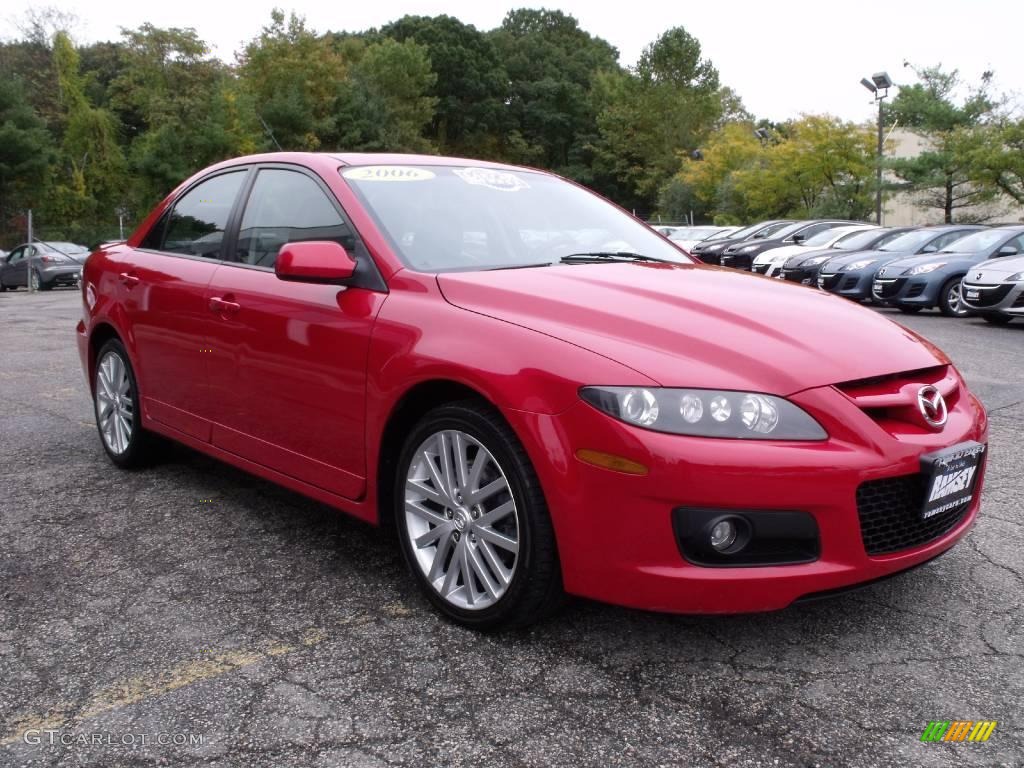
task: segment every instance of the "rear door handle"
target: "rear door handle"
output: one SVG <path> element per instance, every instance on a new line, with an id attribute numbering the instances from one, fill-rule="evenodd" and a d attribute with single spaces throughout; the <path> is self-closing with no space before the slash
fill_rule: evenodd
<path id="1" fill-rule="evenodd" d="M 138 276 L 132 273 L 127 272 L 123 272 L 118 276 L 123 284 L 130 288 L 138 284 L 140 280 Z"/>
<path id="2" fill-rule="evenodd" d="M 236 313 L 240 310 L 240 304 L 236 302 L 226 300 L 220 297 L 213 297 L 209 299 L 209 307 L 212 312 L 224 315 L 232 315 Z"/>

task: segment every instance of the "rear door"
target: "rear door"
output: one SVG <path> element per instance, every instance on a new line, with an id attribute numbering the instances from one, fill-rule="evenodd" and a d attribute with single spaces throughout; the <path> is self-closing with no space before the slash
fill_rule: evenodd
<path id="1" fill-rule="evenodd" d="M 357 261 L 369 258 L 337 201 L 318 177 L 300 167 L 260 167 L 248 194 L 231 263 L 219 266 L 209 287 L 208 300 L 217 299 L 229 309 L 219 313 L 209 341 L 210 398 L 217 411 L 211 439 L 215 446 L 346 498 L 359 498 L 365 490 L 366 364 L 372 325 L 386 295 L 382 290 L 280 281 L 273 270 L 280 246 L 292 241 L 333 240 L 343 245 Z"/>
<path id="2" fill-rule="evenodd" d="M 205 291 L 224 255 L 224 236 L 249 169 L 241 168 L 207 176 L 185 191 L 148 235 L 140 248 L 126 251 L 117 267 L 121 303 L 126 311 L 146 418 L 204 441 L 209 441 L 211 417 L 206 366 L 208 351 L 207 332 L 215 317 L 206 304 Z"/>

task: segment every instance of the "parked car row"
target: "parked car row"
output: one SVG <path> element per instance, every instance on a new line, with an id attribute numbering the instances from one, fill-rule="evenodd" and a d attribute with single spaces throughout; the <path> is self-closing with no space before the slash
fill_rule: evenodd
<path id="1" fill-rule="evenodd" d="M 63 285 L 72 286 L 79 284 L 83 265 L 89 254 L 89 249 L 84 246 L 68 242 L 47 242 L 36 240 L 31 243 L 22 244 L 15 248 L 8 254 L 0 257 L 0 292 L 10 289 L 31 285 L 34 290 L 48 290 L 54 287 Z"/>
<path id="2" fill-rule="evenodd" d="M 1024 315 L 1024 258 L 1005 258 L 1024 254 L 1024 225 L 988 226 L 964 224 L 893 228 L 878 227 L 860 222 L 827 219 L 796 221 L 777 220 L 762 222 L 721 237 L 708 238 L 686 249 L 703 261 L 817 287 L 855 301 L 866 301 L 912 313 L 936 307 L 946 316 L 977 314 L 993 323 L 1002 324 Z"/>

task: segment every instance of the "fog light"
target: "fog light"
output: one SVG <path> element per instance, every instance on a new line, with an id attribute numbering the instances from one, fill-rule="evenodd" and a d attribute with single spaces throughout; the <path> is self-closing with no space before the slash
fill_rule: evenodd
<path id="1" fill-rule="evenodd" d="M 735 543 L 737 536 L 737 530 L 735 524 L 730 520 L 726 519 L 720 521 L 713 526 L 710 533 L 710 544 L 716 551 L 723 552 L 728 549 Z"/>

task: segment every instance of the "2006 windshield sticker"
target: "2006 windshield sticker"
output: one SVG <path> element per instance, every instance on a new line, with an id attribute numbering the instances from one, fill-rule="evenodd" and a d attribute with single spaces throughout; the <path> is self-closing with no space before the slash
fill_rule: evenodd
<path id="1" fill-rule="evenodd" d="M 348 169 L 342 173 L 343 177 L 357 181 L 409 182 L 428 180 L 435 178 L 434 172 L 425 169 L 407 166 L 365 166 Z"/>
<path id="2" fill-rule="evenodd" d="M 513 192 L 528 188 L 528 183 L 513 173 L 482 168 L 472 167 L 452 170 L 454 174 L 469 184 L 481 186 L 500 191 Z"/>

